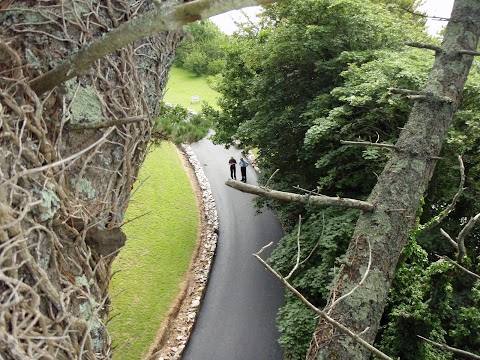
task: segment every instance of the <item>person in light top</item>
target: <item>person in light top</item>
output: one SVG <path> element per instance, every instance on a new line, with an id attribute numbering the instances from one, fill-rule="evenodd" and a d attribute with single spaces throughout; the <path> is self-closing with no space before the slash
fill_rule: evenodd
<path id="1" fill-rule="evenodd" d="M 239 164 L 241 171 L 242 178 L 241 181 L 245 183 L 246 183 L 247 179 L 246 178 L 246 169 L 248 165 L 250 165 L 247 161 L 242 158 L 240 158 Z"/>

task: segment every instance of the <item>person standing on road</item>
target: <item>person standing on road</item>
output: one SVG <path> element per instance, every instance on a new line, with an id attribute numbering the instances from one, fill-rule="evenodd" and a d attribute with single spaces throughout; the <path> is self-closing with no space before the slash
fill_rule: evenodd
<path id="1" fill-rule="evenodd" d="M 236 180 L 236 164 L 237 164 L 236 160 L 232 156 L 229 161 L 230 168 L 230 172 L 231 178 Z"/>
<path id="2" fill-rule="evenodd" d="M 246 178 L 246 169 L 249 164 L 247 161 L 242 158 L 240 158 L 239 164 L 240 166 L 242 178 L 241 181 L 245 183 L 246 183 L 247 179 Z"/>

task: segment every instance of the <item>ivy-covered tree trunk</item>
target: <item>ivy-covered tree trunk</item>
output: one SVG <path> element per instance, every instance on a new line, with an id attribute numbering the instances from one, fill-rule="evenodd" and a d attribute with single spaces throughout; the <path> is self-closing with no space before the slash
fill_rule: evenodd
<path id="1" fill-rule="evenodd" d="M 106 326 L 109 302 L 110 263 L 126 241 L 121 226 L 131 191 L 146 152 L 154 118 L 164 89 L 176 46 L 181 38 L 180 32 L 166 32 L 132 44 L 94 63 L 83 76 L 70 80 L 40 97 L 29 86 L 30 81 L 54 67 L 68 55 L 142 13 L 155 9 L 152 1 L 92 0 L 55 0 L 51 1 L 0 1 L 0 286 L 0 359 L 99 359 L 111 357 L 110 343 Z"/>
<path id="2" fill-rule="evenodd" d="M 460 103 L 462 92 L 478 43 L 480 32 L 480 3 L 476 0 L 456 0 L 441 48 L 428 47 L 436 52 L 436 60 L 425 89 L 420 93 L 410 97 L 416 101 L 407 123 L 402 131 L 395 148 L 368 201 L 375 206 L 375 211 L 361 213 L 343 266 L 337 277 L 325 310 L 333 318 L 348 327 L 370 343 L 374 342 L 399 257 L 408 237 L 408 233 L 415 225 L 422 197 L 426 190 L 439 155 L 447 130 Z M 308 355 L 308 359 L 368 359 L 371 353 L 321 319 L 315 332 Z M 351 294 L 336 302 L 343 295 L 356 288 Z"/>

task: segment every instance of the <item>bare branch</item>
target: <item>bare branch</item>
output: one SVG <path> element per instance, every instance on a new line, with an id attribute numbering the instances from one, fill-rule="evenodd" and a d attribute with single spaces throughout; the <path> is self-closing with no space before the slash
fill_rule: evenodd
<path id="1" fill-rule="evenodd" d="M 466 250 L 464 242 L 465 242 L 465 239 L 474 227 L 476 223 L 480 218 L 480 213 L 474 217 L 469 220 L 469 221 L 461 231 L 458 236 L 457 238 L 458 250 L 458 257 L 457 261 L 461 264 L 463 261 L 463 259 L 466 254 Z"/>
<path id="2" fill-rule="evenodd" d="M 300 260 L 301 248 L 300 242 L 301 226 L 302 218 L 300 214 L 299 216 L 299 220 L 297 238 L 297 257 L 295 266 L 294 266 L 290 272 L 285 278 L 287 280 L 292 276 L 295 271 L 296 271 L 300 264 Z"/>
<path id="3" fill-rule="evenodd" d="M 97 123 L 77 124 L 69 126 L 69 129 L 74 131 L 91 129 L 93 130 L 115 126 L 119 126 L 132 123 L 140 122 L 146 120 L 146 116 L 137 116 L 135 117 L 123 118 L 119 119 L 109 120 Z"/>
<path id="4" fill-rule="evenodd" d="M 441 52 L 442 50 L 440 47 L 432 45 L 425 44 L 413 42 L 407 42 L 409 43 L 405 43 L 405 45 L 412 47 L 424 49 L 432 50 L 436 52 Z"/>
<path id="5" fill-rule="evenodd" d="M 469 50 L 461 50 L 457 52 L 460 54 L 465 55 L 477 56 L 480 56 L 480 52 L 473 51 Z"/>
<path id="6" fill-rule="evenodd" d="M 107 139 L 107 138 L 113 130 L 114 128 L 112 127 L 98 140 L 92 144 L 78 152 L 64 159 L 57 161 L 56 162 L 39 167 L 25 170 L 17 174 L 16 177 L 19 178 L 30 174 L 39 172 L 61 165 L 70 161 L 74 161 L 78 159 L 82 155 L 98 145 Z"/>
<path id="7" fill-rule="evenodd" d="M 363 201 L 354 199 L 335 197 L 330 197 L 322 195 L 303 195 L 292 193 L 266 189 L 261 187 L 252 185 L 229 179 L 224 183 L 228 186 L 246 193 L 263 196 L 274 199 L 289 202 L 295 202 L 320 206 L 333 206 L 345 208 L 354 208 L 369 212 L 373 211 L 375 207 L 373 204 Z"/>
<path id="8" fill-rule="evenodd" d="M 334 309 L 335 305 L 339 303 L 342 300 L 349 296 L 359 288 L 364 282 L 368 275 L 371 268 L 372 262 L 372 253 L 370 241 L 368 237 L 367 236 L 367 240 L 369 248 L 369 260 L 367 268 L 360 282 L 353 287 L 352 290 L 342 296 L 334 301 L 326 308 L 327 312 L 328 313 L 329 313 Z"/>
<path id="9" fill-rule="evenodd" d="M 446 351 L 466 357 L 473 359 L 480 360 L 480 356 L 474 354 L 466 351 L 451 347 L 447 345 L 438 343 L 423 337 L 419 335 L 417 335 L 417 336 L 431 345 L 440 349 Z"/>
<path id="10" fill-rule="evenodd" d="M 150 12 L 135 18 L 106 33 L 101 37 L 78 51 L 53 69 L 31 81 L 30 86 L 37 96 L 47 92 L 66 81 L 77 76 L 86 74 L 93 62 L 133 42 L 162 31 L 179 30 L 183 25 L 229 11 L 249 6 L 269 4 L 281 0 L 198 0 L 171 7 L 171 2 Z"/>
<path id="11" fill-rule="evenodd" d="M 392 150 L 396 150 L 398 149 L 395 145 L 378 143 L 367 142 L 359 141 L 343 141 L 343 140 L 339 142 L 344 145 L 351 145 L 370 146 L 375 147 L 386 148 Z"/>
<path id="12" fill-rule="evenodd" d="M 454 209 L 457 202 L 459 198 L 462 194 L 464 190 L 465 178 L 465 170 L 462 158 L 461 156 L 458 156 L 458 160 L 460 165 L 460 181 L 459 188 L 457 192 L 454 196 L 451 203 L 438 215 L 431 219 L 430 221 L 423 225 L 421 225 L 421 230 L 426 230 L 430 229 L 438 224 L 444 220 L 450 213 Z"/>
<path id="13" fill-rule="evenodd" d="M 330 324 L 332 325 L 340 331 L 345 334 L 380 358 L 386 360 L 393 360 L 393 359 L 379 350 L 374 347 L 352 331 L 342 324 L 338 322 L 329 316 L 328 316 L 326 312 L 319 309 L 310 302 L 296 289 L 280 274 L 266 263 L 259 255 L 263 248 L 258 254 L 253 254 L 262 264 L 265 268 L 277 277 L 287 288 L 291 292 L 310 309 L 323 318 Z"/>
<path id="14" fill-rule="evenodd" d="M 445 260 L 449 262 L 460 270 L 478 279 L 480 279 L 480 275 L 477 274 L 467 269 L 456 262 L 448 257 L 449 256 L 440 256 L 436 255 L 440 258 Z"/>
<path id="15" fill-rule="evenodd" d="M 421 92 L 412 90 L 395 88 L 388 88 L 389 92 L 393 94 L 408 95 L 421 95 Z"/>
<path id="16" fill-rule="evenodd" d="M 408 95 L 404 97 L 409 100 L 419 101 L 426 100 L 427 98 L 427 96 L 422 94 L 418 95 Z"/>
<path id="17" fill-rule="evenodd" d="M 272 174 L 267 181 L 265 185 L 265 187 L 269 187 L 268 186 L 270 182 L 273 178 L 279 171 L 281 169 L 276 169 Z"/>
<path id="18" fill-rule="evenodd" d="M 440 231 L 443 236 L 449 241 L 454 248 L 458 251 L 458 245 L 451 237 L 446 231 L 441 228 Z"/>

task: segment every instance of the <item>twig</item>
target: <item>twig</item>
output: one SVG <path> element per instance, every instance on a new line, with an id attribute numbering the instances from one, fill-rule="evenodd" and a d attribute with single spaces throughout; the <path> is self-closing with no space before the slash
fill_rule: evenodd
<path id="1" fill-rule="evenodd" d="M 339 298 L 335 300 L 327 307 L 325 309 L 329 314 L 333 309 L 340 301 L 349 296 L 360 286 L 361 286 L 367 277 L 371 268 L 372 262 L 372 253 L 370 241 L 367 236 L 367 240 L 369 248 L 369 260 L 367 268 L 361 280 L 358 284 L 356 284 L 354 288 L 347 293 L 343 295 Z"/>
<path id="2" fill-rule="evenodd" d="M 17 179 L 18 178 L 28 175 L 46 170 L 51 168 L 56 167 L 70 161 L 74 161 L 79 158 L 79 157 L 105 140 L 110 134 L 113 131 L 114 127 L 112 127 L 98 140 L 92 144 L 80 151 L 64 159 L 57 161 L 56 162 L 32 169 L 28 169 L 16 174 Z"/>
<path id="3" fill-rule="evenodd" d="M 465 177 L 465 170 L 462 158 L 461 156 L 458 156 L 458 160 L 460 165 L 460 182 L 459 187 L 457 192 L 454 196 L 450 204 L 438 215 L 433 218 L 428 222 L 420 227 L 422 231 L 430 229 L 437 225 L 445 219 L 455 207 L 456 204 L 459 198 L 463 193 L 464 189 Z"/>
<path id="4" fill-rule="evenodd" d="M 480 279 L 480 275 L 477 274 L 467 269 L 453 260 L 451 259 L 447 256 L 441 256 L 437 255 L 438 257 L 443 259 L 449 262 L 460 270 L 478 279 Z"/>
<path id="5" fill-rule="evenodd" d="M 395 145 L 379 143 L 366 142 L 360 141 L 345 141 L 341 140 L 340 143 L 344 145 L 351 145 L 370 146 L 375 147 L 386 148 L 392 150 L 398 150 L 398 149 Z"/>
<path id="6" fill-rule="evenodd" d="M 153 211 L 149 211 L 145 213 L 135 217 L 134 218 L 127 221 L 121 224 L 119 227 L 123 227 L 125 225 L 138 219 L 151 213 Z"/>
<path id="7" fill-rule="evenodd" d="M 469 50 L 459 50 L 458 53 L 463 55 L 480 56 L 480 52 L 473 51 Z"/>
<path id="8" fill-rule="evenodd" d="M 446 351 L 473 359 L 480 360 L 480 356 L 474 354 L 466 351 L 451 347 L 447 345 L 438 343 L 426 338 L 419 335 L 417 335 L 417 336 L 431 345 L 440 349 Z"/>
<path id="9" fill-rule="evenodd" d="M 458 246 L 457 242 L 455 242 L 447 232 L 441 228 L 440 231 L 443 236 L 447 239 L 454 248 L 458 251 Z"/>
<path id="10" fill-rule="evenodd" d="M 301 246 L 300 243 L 301 226 L 302 218 L 300 214 L 299 216 L 299 220 L 297 236 L 297 257 L 295 266 L 294 266 L 290 272 L 285 278 L 285 280 L 288 280 L 291 276 L 297 269 L 300 263 Z"/>
<path id="11" fill-rule="evenodd" d="M 333 206 L 345 208 L 352 208 L 359 209 L 364 211 L 371 212 L 375 209 L 375 206 L 371 203 L 355 199 L 335 197 L 330 197 L 322 195 L 317 195 L 313 196 L 296 194 L 292 193 L 273 190 L 269 190 L 256 186 L 229 179 L 224 183 L 228 186 L 243 192 L 259 195 L 278 200 L 290 202 L 295 202 L 320 206 Z"/>
<path id="12" fill-rule="evenodd" d="M 293 269 L 291 271 L 288 276 L 285 277 L 286 280 L 288 280 L 298 268 L 300 266 L 306 262 L 310 258 L 317 248 L 320 243 L 320 242 L 323 237 L 325 227 L 325 223 L 324 214 L 322 213 L 323 218 L 323 222 L 322 231 L 317 242 L 310 252 L 307 257 L 300 262 L 299 263 L 300 253 L 300 232 L 301 218 L 299 215 L 299 230 L 297 240 L 298 244 L 297 263 Z"/>
<path id="13" fill-rule="evenodd" d="M 409 43 L 405 43 L 405 45 L 412 47 L 423 49 L 433 50 L 433 51 L 437 52 L 441 52 L 442 50 L 440 47 L 432 45 L 425 44 L 414 42 L 407 42 Z"/>
<path id="14" fill-rule="evenodd" d="M 267 188 L 268 188 L 268 186 L 270 182 L 273 178 L 280 170 L 281 169 L 276 169 L 269 178 L 266 183 L 264 187 Z"/>
<path id="15" fill-rule="evenodd" d="M 464 256 L 466 255 L 466 250 L 464 242 L 465 242 L 465 239 L 474 227 L 476 223 L 480 218 L 480 213 L 478 213 L 478 214 L 469 220 L 469 221 L 460 232 L 457 238 L 458 250 L 458 257 L 457 261 L 461 264 L 463 261 Z"/>
<path id="16" fill-rule="evenodd" d="M 395 88 L 388 88 L 389 92 L 393 94 L 408 95 L 422 95 L 421 92 L 412 90 Z"/>
<path id="17" fill-rule="evenodd" d="M 105 121 L 97 123 L 77 124 L 69 126 L 69 129 L 75 131 L 92 129 L 92 130 L 111 127 L 113 126 L 117 126 L 144 121 L 147 118 L 144 116 L 137 116 L 135 117 L 125 118 Z"/>
<path id="18" fill-rule="evenodd" d="M 280 274 L 266 263 L 259 255 L 263 249 L 256 254 L 253 254 L 262 265 L 269 271 L 277 277 L 286 287 L 290 291 L 301 301 L 309 308 L 317 314 L 323 318 L 329 323 L 346 335 L 352 338 L 356 342 L 362 346 L 367 349 L 380 358 L 386 360 L 393 360 L 393 359 L 379 350 L 374 347 L 352 331 L 342 324 L 338 322 L 329 316 L 326 312 L 319 309 L 310 302 Z"/>

